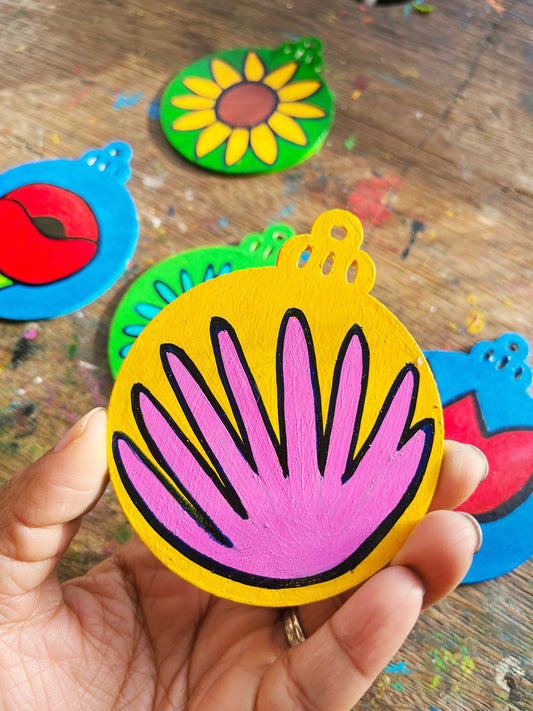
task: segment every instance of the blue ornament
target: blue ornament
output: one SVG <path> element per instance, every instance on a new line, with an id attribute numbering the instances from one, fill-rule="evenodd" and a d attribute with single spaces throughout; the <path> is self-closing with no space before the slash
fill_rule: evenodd
<path id="1" fill-rule="evenodd" d="M 430 351 L 425 353 L 436 379 L 444 410 L 445 436 L 461 439 L 480 447 L 488 456 L 490 468 L 488 477 L 461 509 L 469 511 L 479 520 L 483 533 L 483 546 L 477 554 L 463 582 L 472 583 L 493 578 L 508 572 L 529 559 L 533 553 L 533 399 L 527 391 L 532 381 L 532 373 L 526 361 L 529 351 L 528 343 L 519 334 L 507 333 L 496 340 L 479 342 L 467 353 L 444 351 Z"/>
<path id="2" fill-rule="evenodd" d="M 90 150 L 77 160 L 63 159 L 41 161 L 16 167 L 0 175 L 0 317 L 19 320 L 53 318 L 80 309 L 103 294 L 120 277 L 133 254 L 138 236 L 138 219 L 134 203 L 125 185 L 130 176 L 131 147 L 123 142 L 114 142 L 102 148 Z"/>

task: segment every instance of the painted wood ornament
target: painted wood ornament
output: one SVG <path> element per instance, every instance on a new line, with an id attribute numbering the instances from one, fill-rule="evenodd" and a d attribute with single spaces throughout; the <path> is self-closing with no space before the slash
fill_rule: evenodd
<path id="1" fill-rule="evenodd" d="M 309 235 L 294 236 L 282 246 L 276 266 L 236 271 L 198 285 L 162 310 L 141 333 L 121 368 L 111 397 L 108 440 L 111 477 L 119 499 L 135 530 L 160 560 L 179 575 L 213 594 L 245 603 L 278 606 L 308 603 L 340 592 L 358 584 L 388 563 L 426 511 L 436 485 L 442 454 L 442 414 L 435 382 L 418 346 L 397 319 L 369 294 L 375 278 L 373 261 L 359 249 L 362 239 L 361 223 L 353 214 L 337 209 L 319 216 Z"/>
<path id="2" fill-rule="evenodd" d="M 134 342 L 148 323 L 166 306 L 194 286 L 217 276 L 241 269 L 275 264 L 280 247 L 287 239 L 296 233 L 291 227 L 281 224 L 273 224 L 262 233 L 253 233 L 244 238 L 238 246 L 215 246 L 195 249 L 179 253 L 151 267 L 134 282 L 118 306 L 111 323 L 108 346 L 108 356 L 113 377 L 116 377 L 124 359 L 130 350 Z"/>
<path id="3" fill-rule="evenodd" d="M 483 532 L 483 544 L 463 582 L 472 583 L 490 579 L 508 572 L 533 556 L 533 399 L 527 391 L 532 381 L 532 373 L 526 362 L 529 351 L 528 343 L 519 334 L 507 333 L 496 340 L 478 342 L 469 353 L 446 351 L 428 351 L 426 356 L 435 375 L 444 408 L 445 436 L 475 445 L 485 453 L 489 462 L 489 474 L 472 495 L 460 508 L 477 517 Z"/>
<path id="4" fill-rule="evenodd" d="M 121 275 L 134 251 L 138 234 L 138 224 L 135 206 L 125 185 L 130 175 L 131 148 L 123 142 L 114 142 L 100 149 L 92 149 L 77 160 L 62 159 L 41 161 L 16 167 L 0 175 L 0 318 L 27 320 L 56 317 L 80 309 L 103 294 Z"/>
<path id="5" fill-rule="evenodd" d="M 285 43 L 275 50 L 263 48 L 243 48 L 210 55 L 191 65 L 174 78 L 163 95 L 160 112 L 162 127 L 169 141 L 182 155 L 205 168 L 230 173 L 252 173 L 282 170 L 307 159 L 321 147 L 329 132 L 333 118 L 333 96 L 320 75 L 322 64 L 322 46 L 318 38 L 308 37 L 297 43 Z"/>

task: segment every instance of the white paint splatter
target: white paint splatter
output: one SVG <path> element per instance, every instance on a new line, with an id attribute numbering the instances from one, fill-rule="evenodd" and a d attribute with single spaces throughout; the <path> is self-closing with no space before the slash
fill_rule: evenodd
<path id="1" fill-rule="evenodd" d="M 495 670 L 495 680 L 497 685 L 502 689 L 508 692 L 510 687 L 504 677 L 509 673 L 522 679 L 525 675 L 525 672 L 517 659 L 511 656 L 507 656 L 496 665 Z"/>

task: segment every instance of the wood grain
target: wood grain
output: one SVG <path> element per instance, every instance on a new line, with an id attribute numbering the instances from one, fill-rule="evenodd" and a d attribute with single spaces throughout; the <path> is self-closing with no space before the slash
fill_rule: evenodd
<path id="1" fill-rule="evenodd" d="M 270 221 L 285 220 L 304 233 L 316 215 L 330 208 L 356 208 L 365 226 L 365 248 L 375 262 L 379 279 L 373 294 L 403 321 L 423 349 L 469 349 L 480 338 L 494 339 L 505 331 L 517 331 L 533 344 L 531 309 L 533 273 L 529 233 L 533 202 L 531 28 L 533 16 L 529 0 L 505 0 L 506 11 L 498 14 L 483 0 L 445 0 L 426 16 L 394 3 L 363 11 L 355 0 L 285 0 L 152 2 L 92 0 L 85 2 L 0 1 L 0 170 L 40 158 L 73 157 L 116 138 L 130 142 L 134 152 L 130 189 L 140 213 L 140 245 L 126 273 L 108 293 L 82 311 L 48 323 L 0 323 L 1 400 L 0 405 L 0 450 L 3 455 L 3 479 L 48 448 L 76 418 L 94 405 L 107 403 L 112 383 L 106 360 L 107 330 L 116 305 L 132 280 L 149 266 L 181 249 L 237 242 L 251 231 L 262 231 Z M 327 81 L 336 94 L 336 117 L 330 137 L 318 156 L 283 173 L 253 178 L 229 178 L 198 170 L 177 155 L 164 139 L 152 106 L 174 74 L 205 54 L 243 46 L 275 46 L 290 38 L 315 33 L 324 43 Z M 524 711 L 533 707 L 531 582 L 532 562 L 501 579 L 462 589 L 425 615 L 388 670 L 379 679 L 360 707 L 402 710 L 446 709 Z M 110 490 L 87 521 L 61 566 L 62 576 L 76 575 L 103 557 L 130 533 Z M 34 338 L 21 338 L 34 328 Z"/>

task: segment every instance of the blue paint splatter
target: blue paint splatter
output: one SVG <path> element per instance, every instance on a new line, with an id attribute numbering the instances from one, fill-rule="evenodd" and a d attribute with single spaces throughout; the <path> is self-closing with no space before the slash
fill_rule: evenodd
<path id="1" fill-rule="evenodd" d="M 138 91 L 128 96 L 125 92 L 120 92 L 117 96 L 113 105 L 114 110 L 120 110 L 126 108 L 130 108 L 141 102 L 144 98 L 143 92 Z"/>
<path id="2" fill-rule="evenodd" d="M 224 217 L 221 217 L 219 220 L 219 225 L 221 228 L 225 228 L 227 227 L 229 223 L 228 218 Z"/>
<path id="3" fill-rule="evenodd" d="M 385 667 L 385 673 L 394 674 L 406 675 L 411 673 L 411 670 L 408 668 L 407 663 L 402 661 L 396 664 L 395 663 L 391 663 Z"/>
<path id="4" fill-rule="evenodd" d="M 150 104 L 148 108 L 147 112 L 149 119 L 154 120 L 159 120 L 160 116 L 160 103 L 158 98 L 155 98 Z"/>
<path id="5" fill-rule="evenodd" d="M 280 213 L 280 218 L 283 218 L 290 214 L 295 208 L 295 206 L 296 205 L 292 204 L 282 209 Z"/>
<path id="6" fill-rule="evenodd" d="M 438 711 L 437 707 L 431 706 L 428 711 Z"/>

